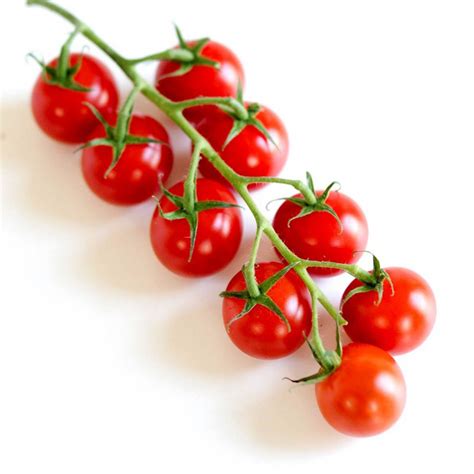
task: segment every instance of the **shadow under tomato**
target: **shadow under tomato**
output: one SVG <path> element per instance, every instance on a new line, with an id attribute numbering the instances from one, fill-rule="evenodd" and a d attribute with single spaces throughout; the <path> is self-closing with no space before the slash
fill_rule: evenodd
<path id="1" fill-rule="evenodd" d="M 268 388 L 266 396 L 252 401 L 244 406 L 241 411 L 245 422 L 243 426 L 250 434 L 252 443 L 256 443 L 269 450 L 280 452 L 296 452 L 303 453 L 328 452 L 338 449 L 344 444 L 350 443 L 350 439 L 340 434 L 330 427 L 321 415 L 315 399 L 314 386 L 301 386 L 290 389 L 282 382 Z M 242 426 L 242 420 L 238 423 Z"/>
<path id="2" fill-rule="evenodd" d="M 122 295 L 127 294 L 138 294 L 162 296 L 172 294 L 183 289 L 183 279 L 167 271 L 156 258 L 151 247 L 149 236 L 149 222 L 154 207 L 150 204 L 124 216 L 106 227 L 102 232 L 98 232 L 89 238 L 87 242 L 82 245 L 82 250 L 71 260 L 64 262 L 73 277 L 88 285 L 118 292 Z"/>
<path id="3" fill-rule="evenodd" d="M 58 143 L 42 133 L 33 119 L 28 101 L 20 102 L 5 102 L 1 104 L 1 122 L 2 136 L 1 145 L 2 165 L 16 187 L 9 189 L 9 199 L 14 200 L 15 208 L 37 219 L 48 220 L 69 226 L 99 226 L 123 214 L 123 209 L 111 206 L 104 206 L 97 202 L 97 198 L 89 191 L 83 180 L 80 167 L 80 153 L 73 153 L 77 146 Z"/>
<path id="4" fill-rule="evenodd" d="M 218 295 L 220 283 L 215 281 L 211 284 L 203 282 L 187 293 L 183 298 L 180 310 L 169 316 L 165 322 L 157 322 L 147 331 L 149 343 L 148 357 L 156 364 L 166 362 L 174 373 L 178 371 L 188 375 L 202 376 L 220 379 L 224 377 L 233 377 L 239 372 L 249 370 L 259 365 L 260 361 L 245 356 L 235 348 L 227 336 L 221 315 L 221 302 Z"/>

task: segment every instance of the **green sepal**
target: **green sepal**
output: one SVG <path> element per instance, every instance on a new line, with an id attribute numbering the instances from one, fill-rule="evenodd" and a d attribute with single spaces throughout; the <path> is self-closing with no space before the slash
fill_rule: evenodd
<path id="1" fill-rule="evenodd" d="M 125 139 L 125 144 L 130 145 L 139 145 L 146 144 L 150 143 L 157 144 L 168 147 L 170 147 L 171 146 L 167 143 L 163 141 L 151 138 L 141 136 L 131 135 L 127 135 Z"/>
<path id="2" fill-rule="evenodd" d="M 169 147 L 168 143 L 152 138 L 128 134 L 132 115 L 131 111 L 122 116 L 119 114 L 116 127 L 111 126 L 95 106 L 87 102 L 82 103 L 89 109 L 104 128 L 106 138 L 101 138 L 93 139 L 85 143 L 77 149 L 77 151 L 87 148 L 98 146 L 109 146 L 113 148 L 113 157 L 103 177 L 107 177 L 119 161 L 124 149 L 126 145 L 141 145 L 151 143 Z M 125 130 L 125 135 L 120 139 L 118 130 Z"/>
<path id="3" fill-rule="evenodd" d="M 169 78 L 174 77 L 182 76 L 186 74 L 193 68 L 193 64 L 187 63 L 181 63 L 179 67 L 175 70 L 171 72 L 160 76 L 160 80 Z"/>
<path id="4" fill-rule="evenodd" d="M 372 284 L 366 283 L 351 290 L 341 302 L 340 307 L 342 313 L 344 305 L 353 297 L 358 294 L 375 291 L 377 294 L 377 301 L 374 303 L 378 306 L 381 302 L 384 294 L 384 281 L 386 280 L 390 285 L 392 297 L 395 292 L 394 286 L 389 274 L 381 267 L 379 259 L 375 255 L 368 251 L 362 251 L 372 255 L 373 265 L 372 276 L 374 280 Z"/>
<path id="5" fill-rule="evenodd" d="M 248 124 L 247 121 L 240 120 L 238 119 L 234 119 L 232 127 L 221 149 L 224 150 L 230 142 L 240 134 L 245 128 Z"/>
<path id="6" fill-rule="evenodd" d="M 229 107 L 225 105 L 219 105 L 218 107 L 233 118 L 233 124 L 223 144 L 221 149 L 224 150 L 230 142 L 234 139 L 248 126 L 252 126 L 262 133 L 278 150 L 279 148 L 271 135 L 262 123 L 256 117 L 261 108 L 261 106 L 257 103 L 251 103 L 245 107 L 241 82 L 239 81 L 237 89 L 236 99 L 240 104 L 246 108 L 248 115 L 246 120 L 236 116 L 233 110 Z"/>
<path id="7" fill-rule="evenodd" d="M 311 174 L 309 173 L 311 172 L 306 172 L 306 178 L 308 186 L 314 195 L 316 193 L 314 185 L 314 182 Z"/>
<path id="8" fill-rule="evenodd" d="M 283 380 L 287 380 L 291 382 L 296 384 L 307 385 L 313 385 L 318 383 L 322 381 L 328 377 L 330 374 L 331 376 L 332 371 L 325 371 L 323 368 L 316 373 L 309 376 L 304 377 L 297 379 L 292 379 L 288 377 L 284 377 Z"/>
<path id="9" fill-rule="evenodd" d="M 286 326 L 288 332 L 291 332 L 291 326 L 287 318 L 278 306 L 266 293 L 289 271 L 296 266 L 300 262 L 295 262 L 288 265 L 258 285 L 260 293 L 257 297 L 252 297 L 247 290 L 241 291 L 224 291 L 220 293 L 220 297 L 236 298 L 246 300 L 246 304 L 241 312 L 230 320 L 227 325 L 228 332 L 232 323 L 249 313 L 257 304 L 265 307 L 276 314 Z"/>
<path id="10" fill-rule="evenodd" d="M 300 207 L 301 209 L 297 215 L 288 220 L 287 225 L 290 227 L 291 222 L 314 212 L 325 212 L 330 214 L 337 222 L 340 229 L 341 234 L 343 230 L 343 226 L 339 217 L 332 207 L 327 204 L 326 201 L 333 186 L 340 183 L 335 181 L 328 185 L 321 195 L 316 197 L 316 202 L 312 203 L 307 202 L 303 197 L 289 197 L 276 199 L 271 202 L 281 199 L 288 201 Z M 306 174 L 307 183 L 308 187 L 313 194 L 316 194 L 313 179 L 310 173 L 308 171 Z"/>
<path id="11" fill-rule="evenodd" d="M 68 49 L 64 45 L 62 49 L 58 60 L 58 66 L 54 67 L 46 65 L 45 62 L 37 57 L 32 53 L 28 53 L 26 57 L 30 57 L 39 65 L 42 70 L 42 77 L 45 83 L 66 89 L 78 92 L 89 92 L 91 89 L 80 84 L 74 80 L 74 77 L 82 65 L 82 54 L 74 66 L 68 66 L 63 74 L 61 74 L 58 67 L 61 61 L 68 61 L 69 54 Z M 63 55 L 67 55 L 63 59 L 62 58 Z"/>
<path id="12" fill-rule="evenodd" d="M 231 319 L 226 325 L 226 331 L 229 332 L 231 327 L 233 323 L 240 319 L 250 312 L 257 304 L 254 300 L 247 300 L 242 311 Z"/>
<path id="13" fill-rule="evenodd" d="M 237 208 L 243 208 L 243 207 L 237 204 L 225 202 L 223 201 L 198 201 L 195 205 L 195 210 L 198 212 L 214 209 Z"/>
<path id="14" fill-rule="evenodd" d="M 166 212 L 168 213 L 163 212 L 161 207 L 158 203 L 158 207 L 160 215 L 160 216 L 167 220 L 175 220 L 186 219 L 187 215 L 185 211 L 177 210 L 178 211 Z"/>
<path id="15" fill-rule="evenodd" d="M 172 59 L 173 62 L 177 62 L 181 65 L 176 70 L 161 76 L 159 80 L 163 79 L 185 75 L 196 65 L 210 67 L 218 69 L 220 68 L 220 63 L 205 57 L 201 55 L 202 50 L 204 47 L 210 40 L 209 38 L 202 38 L 197 40 L 193 46 L 189 46 L 185 40 L 179 27 L 175 24 L 175 31 L 177 36 L 180 49 L 191 53 L 191 58 L 187 60 Z"/>
<path id="16" fill-rule="evenodd" d="M 77 152 L 87 148 L 99 146 L 109 146 L 113 147 L 114 145 L 112 141 L 110 139 L 106 138 L 96 138 L 98 139 L 93 139 L 83 144 L 76 149 L 75 152 Z"/>
<path id="17" fill-rule="evenodd" d="M 160 183 L 160 188 L 164 196 L 172 202 L 177 208 L 177 210 L 167 213 L 163 212 L 158 200 L 156 199 L 161 218 L 162 217 L 168 220 L 173 220 L 186 219 L 189 225 L 190 231 L 190 248 L 188 261 L 192 260 L 197 235 L 198 225 L 198 213 L 209 210 L 241 207 L 240 205 L 221 201 L 197 201 L 196 197 L 191 201 L 191 205 L 185 203 L 184 197 L 173 194 Z"/>
<path id="18" fill-rule="evenodd" d="M 258 304 L 262 305 L 276 314 L 285 325 L 288 332 L 291 332 L 291 326 L 288 320 L 276 303 L 267 295 L 263 294 L 258 297 Z"/>
<path id="19" fill-rule="evenodd" d="M 103 125 L 106 135 L 108 138 L 112 138 L 114 134 L 113 132 L 113 128 L 106 120 L 97 108 L 92 104 L 87 102 L 83 102 L 83 105 L 87 107 L 93 114 L 98 121 Z"/>
<path id="20" fill-rule="evenodd" d="M 250 117 L 248 121 L 248 125 L 250 125 L 256 128 L 275 146 L 278 151 L 279 149 L 278 144 L 276 143 L 271 135 L 261 122 L 254 117 Z"/>
<path id="21" fill-rule="evenodd" d="M 260 289 L 262 293 L 266 293 L 284 276 L 292 269 L 300 263 L 298 262 L 294 262 L 289 264 L 279 271 L 264 281 L 259 285 L 259 289 Z"/>
<path id="22" fill-rule="evenodd" d="M 183 197 L 173 194 L 160 183 L 160 188 L 162 192 L 176 207 L 185 209 L 184 208 L 184 202 Z"/>

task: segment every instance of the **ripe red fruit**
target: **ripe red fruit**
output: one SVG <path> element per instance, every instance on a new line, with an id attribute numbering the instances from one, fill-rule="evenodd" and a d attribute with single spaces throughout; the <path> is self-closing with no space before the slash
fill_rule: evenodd
<path id="1" fill-rule="evenodd" d="M 154 143 L 130 144 L 125 147 L 117 164 L 106 177 L 104 176 L 113 159 L 113 149 L 109 146 L 97 146 L 83 149 L 81 161 L 83 176 L 90 189 L 99 197 L 112 204 L 125 205 L 137 204 L 150 198 L 153 194 L 157 193 L 159 180 L 166 182 L 171 170 L 173 162 L 173 154 L 170 146 Z M 130 124 L 129 134 L 158 140 L 169 144 L 168 134 L 163 126 L 157 121 L 151 117 L 133 114 Z M 96 128 L 88 139 L 104 138 L 106 134 L 103 125 L 96 122 Z M 117 118 L 115 114 L 111 121 L 114 126 Z"/>
<path id="2" fill-rule="evenodd" d="M 344 347 L 341 365 L 330 375 L 325 379 L 317 384 L 315 388 L 317 401 L 322 414 L 329 424 L 342 433 L 353 436 L 370 436 L 383 432 L 393 425 L 399 418 L 404 408 L 406 396 L 406 388 L 403 375 L 395 360 L 386 352 L 379 348 L 366 344 L 353 343 Z"/>
<path id="3" fill-rule="evenodd" d="M 115 80 L 107 67 L 97 59 L 86 54 L 72 53 L 69 57 L 69 65 L 74 66 L 82 59 L 80 67 L 73 78 L 74 82 L 91 90 L 84 92 L 67 89 L 45 81 L 43 73 L 39 76 L 34 86 L 31 99 L 31 103 L 33 114 L 37 123 L 46 134 L 57 140 L 70 143 L 79 143 L 84 142 L 97 125 L 97 120 L 89 109 L 83 103 L 88 102 L 94 106 L 106 117 L 117 108 L 119 97 Z M 58 61 L 58 57 L 47 65 L 56 68 Z"/>
<path id="4" fill-rule="evenodd" d="M 394 354 L 401 354 L 412 350 L 420 345 L 427 337 L 431 331 L 435 321 L 436 313 L 436 305 L 434 295 L 427 282 L 420 276 L 414 272 L 404 268 L 392 267 L 385 269 L 393 284 L 393 293 L 389 283 L 386 279 L 383 284 L 383 295 L 379 304 L 377 292 L 374 291 L 356 294 L 345 302 L 342 309 L 343 315 L 348 324 L 343 327 L 349 337 L 354 341 L 372 344 Z M 344 292 L 343 301 L 349 292 L 362 285 L 358 280 L 353 280 Z"/>

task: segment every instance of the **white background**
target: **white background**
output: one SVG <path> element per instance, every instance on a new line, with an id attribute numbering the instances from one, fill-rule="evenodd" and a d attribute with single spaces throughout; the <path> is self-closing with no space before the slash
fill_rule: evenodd
<path id="1" fill-rule="evenodd" d="M 180 279 L 159 266 L 149 245 L 148 230 L 152 202 L 130 209 L 115 208 L 96 199 L 84 185 L 73 148 L 53 142 L 38 130 L 29 111 L 29 94 L 39 69 L 24 57 L 32 49 L 51 59 L 72 27 L 53 14 L 10 0 L 1 2 L 2 86 L 1 122 L 2 192 L 2 310 L 0 335 L 1 463 L 3 473 L 147 473 L 180 471 L 286 473 L 303 471 L 390 473 L 416 469 L 472 472 L 473 377 L 472 364 L 473 199 L 471 166 L 474 156 L 474 18 L 472 1 L 242 1 L 62 1 L 126 56 L 143 55 L 174 45 L 173 21 L 178 22 L 188 39 L 207 35 L 232 47 L 245 65 L 248 98 L 269 105 L 284 119 L 290 133 L 291 152 L 284 176 L 297 177 L 311 169 L 320 188 L 335 178 L 364 209 L 370 224 L 369 248 L 387 265 L 408 266 L 428 278 L 438 298 L 438 319 L 431 337 L 420 349 L 398 358 L 408 384 L 408 401 L 403 417 L 393 429 L 376 438 L 352 439 L 331 430 L 318 413 L 312 386 L 290 390 L 282 376 L 303 376 L 315 367 L 306 349 L 283 361 L 256 362 L 237 351 L 228 340 L 221 321 L 218 293 L 245 259 L 254 230 L 247 212 L 247 236 L 237 260 L 223 273 L 201 281 Z M 182 177 L 189 145 L 174 131 L 178 167 L 172 180 Z M 335 302 L 349 279 L 343 277 L 322 283 Z M 287 189 L 273 187 L 254 195 L 261 204 L 288 193 Z M 138 108 L 159 117 L 158 113 L 141 99 Z M 332 341 L 332 325 L 325 319 L 322 332 Z M 114 68 L 120 78 L 123 96 L 130 86 Z M 148 66 L 142 72 L 151 80 L 155 65 Z M 268 245 L 263 258 L 273 258 Z M 80 49 L 86 42 L 81 38 L 74 45 Z"/>

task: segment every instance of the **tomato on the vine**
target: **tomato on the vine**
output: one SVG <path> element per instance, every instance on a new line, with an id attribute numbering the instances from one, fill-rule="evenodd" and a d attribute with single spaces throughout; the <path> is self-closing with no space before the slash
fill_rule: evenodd
<path id="1" fill-rule="evenodd" d="M 168 269 L 180 275 L 193 277 L 210 275 L 224 268 L 232 260 L 239 248 L 242 236 L 242 221 L 240 208 L 235 207 L 217 208 L 197 212 L 197 231 L 194 249 L 190 261 L 190 226 L 186 219 L 169 220 L 162 216 L 157 208 L 153 215 L 150 228 L 150 234 L 152 246 L 157 257 Z M 196 179 L 196 186 L 197 202 L 210 201 L 217 201 L 233 204 L 237 204 L 234 195 L 228 188 L 217 182 L 206 179 Z M 160 200 L 160 206 L 162 213 L 168 213 L 176 210 L 177 206 L 164 195 Z M 170 188 L 169 192 L 178 196 L 184 196 L 184 182 L 179 182 Z"/>
<path id="2" fill-rule="evenodd" d="M 145 144 L 130 144 L 126 145 L 116 166 L 105 176 L 105 174 L 113 159 L 113 149 L 109 146 L 98 146 L 85 148 L 82 153 L 82 170 L 85 180 L 89 187 L 95 194 L 109 203 L 121 205 L 129 205 L 139 203 L 148 199 L 158 191 L 159 180 L 165 183 L 170 173 L 173 162 L 173 154 L 170 147 L 163 144 L 149 142 Z M 158 140 L 164 143 L 169 144 L 168 135 L 164 127 L 157 121 L 151 117 L 134 114 L 130 120 L 129 133 L 136 136 Z M 106 137 L 106 133 L 102 124 L 97 124 L 96 118 L 96 128 L 88 138 L 93 139 Z M 112 125 L 116 123 L 117 117 L 115 113 L 111 118 Z"/>
<path id="3" fill-rule="evenodd" d="M 366 344 L 353 343 L 344 347 L 341 365 L 325 379 L 316 384 L 315 390 L 318 405 L 324 417 L 333 428 L 345 434 L 353 436 L 369 436 L 378 434 L 386 430 L 398 420 L 404 408 L 406 396 L 406 388 L 403 375 L 395 360 L 388 353 L 377 347 Z"/>
<path id="4" fill-rule="evenodd" d="M 287 132 L 283 123 L 277 115 L 268 108 L 262 107 L 254 117 L 265 127 L 275 144 L 253 125 L 248 125 L 234 138 L 224 146 L 227 138 L 233 126 L 234 120 L 231 116 L 221 110 L 214 110 L 206 115 L 196 128 L 209 142 L 231 168 L 240 175 L 254 177 L 273 177 L 278 175 L 284 166 L 287 159 L 289 146 Z M 203 176 L 211 178 L 229 184 L 216 169 L 206 160 L 201 160 L 199 168 Z M 251 184 L 248 189 L 255 189 L 262 186 L 261 184 Z"/>
<path id="5" fill-rule="evenodd" d="M 428 283 L 418 274 L 408 269 L 397 267 L 385 268 L 393 285 L 393 291 L 387 279 L 383 283 L 383 295 L 379 304 L 377 291 L 372 291 L 355 294 L 344 303 L 342 310 L 344 317 L 348 323 L 344 328 L 349 337 L 354 341 L 371 344 L 379 347 L 394 354 L 401 354 L 412 350 L 421 344 L 427 337 L 431 331 L 435 321 L 436 313 L 435 297 Z M 342 300 L 353 290 L 363 284 L 359 281 L 354 279 L 345 291 Z"/>
<path id="6" fill-rule="evenodd" d="M 182 75 L 165 77 L 180 68 L 180 63 L 175 61 L 161 61 L 157 67 L 155 83 L 158 91 L 168 98 L 174 101 L 182 101 L 202 97 L 236 97 L 239 83 L 243 86 L 244 80 L 244 74 L 242 66 L 236 55 L 227 47 L 214 41 L 207 41 L 200 54 L 204 57 L 219 63 L 219 68 L 203 65 L 194 65 L 191 70 Z M 186 110 L 185 115 L 196 124 L 205 111 L 212 107 L 202 106 Z M 193 46 L 196 42 L 190 41 L 188 45 Z"/>
<path id="7" fill-rule="evenodd" d="M 114 112 L 118 104 L 119 98 L 117 87 L 114 79 L 108 68 L 96 58 L 85 54 L 74 53 L 69 55 L 69 65 L 74 66 L 80 61 L 80 66 L 74 77 L 74 81 L 79 85 L 89 89 L 88 91 L 78 91 L 69 89 L 53 84 L 49 84 L 43 72 L 38 78 L 34 86 L 31 99 L 32 111 L 37 123 L 46 134 L 57 140 L 70 143 L 84 142 L 97 125 L 97 120 L 84 102 L 90 103 L 98 109 L 106 118 L 110 112 Z M 58 63 L 58 57 L 47 65 L 51 67 L 56 67 Z"/>
<path id="8" fill-rule="evenodd" d="M 340 222 L 330 213 L 322 211 L 315 211 L 295 219 L 302 209 L 299 205 L 287 200 L 283 202 L 275 214 L 273 222 L 275 230 L 279 236 L 292 251 L 302 259 L 329 261 L 345 264 L 355 263 L 360 257 L 360 253 L 356 252 L 365 249 L 368 237 L 368 225 L 364 213 L 355 201 L 339 191 L 330 191 L 325 203 L 333 209 L 339 218 Z M 336 269 L 311 267 L 307 270 L 312 274 L 318 276 L 332 276 L 342 272 Z M 322 195 L 320 190 L 316 195 Z"/>
<path id="9" fill-rule="evenodd" d="M 229 336 L 232 341 L 241 351 L 255 358 L 272 359 L 288 356 L 299 348 L 304 342 L 305 335 L 309 336 L 311 329 L 311 308 L 307 289 L 303 283 L 294 271 L 289 271 L 268 291 L 267 295 L 278 307 L 287 319 L 292 331 L 289 331 L 283 320 L 273 311 L 267 307 L 258 304 L 241 318 L 231 322 L 233 318 L 241 313 L 245 304 L 244 300 L 226 296 L 223 300 L 223 319 L 228 331 Z M 280 262 L 266 262 L 255 265 L 255 274 L 257 282 L 261 283 L 284 268 Z M 226 291 L 241 291 L 246 289 L 245 279 L 241 270 L 229 282 Z"/>

